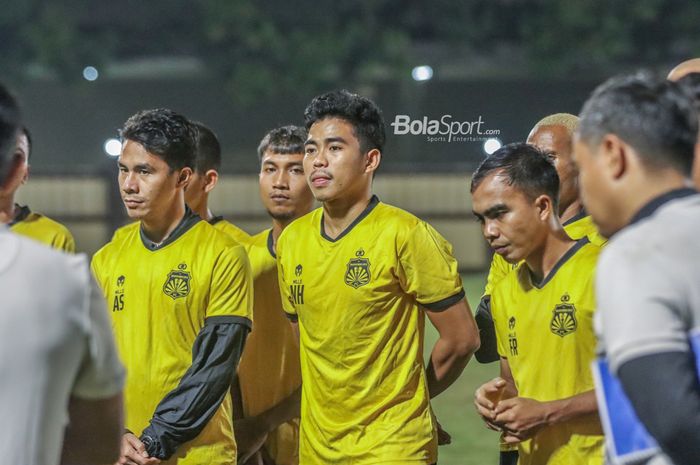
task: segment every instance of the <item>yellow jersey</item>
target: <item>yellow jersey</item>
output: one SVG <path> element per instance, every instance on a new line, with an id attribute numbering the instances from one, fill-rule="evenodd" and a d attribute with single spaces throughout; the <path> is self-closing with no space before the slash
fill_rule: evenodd
<path id="1" fill-rule="evenodd" d="M 593 316 L 595 308 L 594 287 L 594 271 L 601 248 L 583 238 L 565 253 L 542 283 L 537 284 L 532 281 L 529 268 L 523 263 L 497 285 L 491 297 L 491 309 L 496 331 L 499 354 L 507 359 L 520 396 L 546 402 L 570 397 L 594 389 L 590 365 L 595 356 L 596 340 L 593 327 Z M 519 465 L 600 465 L 603 461 L 603 435 L 597 414 L 541 429 L 534 438 L 519 444 Z"/>
<path id="2" fill-rule="evenodd" d="M 18 206 L 18 212 L 14 219 L 9 226 L 13 232 L 38 241 L 48 245 L 56 249 L 71 253 L 75 253 L 75 244 L 73 236 L 65 226 L 43 215 L 33 212 L 26 206 Z"/>
<path id="3" fill-rule="evenodd" d="M 568 236 L 574 240 L 578 240 L 582 238 L 587 237 L 592 244 L 602 246 L 606 243 L 606 239 L 601 236 L 590 215 L 586 215 L 585 211 L 582 211 L 562 224 L 563 227 Z M 500 255 L 494 253 L 487 278 L 484 295 L 491 295 L 495 285 L 503 279 L 510 271 L 518 266 L 509 263 Z"/>
<path id="4" fill-rule="evenodd" d="M 251 239 L 250 235 L 232 223 L 223 219 L 223 217 L 219 216 L 215 216 L 208 222 L 215 228 L 220 231 L 228 235 L 241 245 L 245 245 L 249 243 Z"/>
<path id="5" fill-rule="evenodd" d="M 323 230 L 323 212 L 320 208 L 296 220 L 285 228 L 277 242 L 278 270 L 284 310 L 299 324 L 302 385 L 300 464 L 433 464 L 437 458 L 437 442 L 435 424 L 431 409 L 423 359 L 425 309 L 442 310 L 464 299 L 462 284 L 450 246 L 431 226 L 403 210 L 382 203 L 374 196 L 364 211 L 344 232 L 332 240 Z"/>
<path id="6" fill-rule="evenodd" d="M 238 370 L 239 381 L 245 417 L 255 416 L 271 408 L 290 395 L 301 386 L 301 375 L 299 357 L 299 348 L 291 326 L 282 309 L 277 273 L 277 261 L 273 246 L 272 230 L 268 229 L 250 238 L 246 248 L 253 272 L 254 286 L 254 312 L 255 325 L 247 340 Z M 295 465 L 299 463 L 298 451 L 299 435 L 299 418 L 279 426 L 269 435 L 264 447 L 277 465 Z"/>
<path id="7" fill-rule="evenodd" d="M 120 228 L 111 242 L 97 252 L 92 260 L 92 268 L 106 298 L 119 351 L 128 373 L 125 394 L 126 427 L 138 436 L 149 423 L 157 405 L 176 386 L 192 364 L 193 344 L 208 317 L 227 317 L 249 326 L 252 318 L 252 275 L 245 249 L 195 215 L 185 217 L 168 239 L 159 245 L 153 244 L 142 234 L 139 221 Z M 196 438 L 180 446 L 166 464 L 220 464 L 232 465 L 236 463 L 236 448 L 232 426 L 231 398 L 228 393 L 215 414 Z"/>

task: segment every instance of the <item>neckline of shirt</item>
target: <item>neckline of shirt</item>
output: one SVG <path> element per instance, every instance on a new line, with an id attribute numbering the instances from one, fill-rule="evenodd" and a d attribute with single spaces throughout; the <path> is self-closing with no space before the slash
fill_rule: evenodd
<path id="1" fill-rule="evenodd" d="M 141 241 L 146 248 L 150 251 L 156 251 L 161 249 L 174 242 L 201 220 L 201 218 L 197 215 L 187 206 L 183 217 L 173 231 L 162 241 L 158 243 L 151 241 L 145 234 L 143 230 L 143 225 L 141 224 L 139 228 Z"/>
<path id="2" fill-rule="evenodd" d="M 591 242 L 587 236 L 580 239 L 562 255 L 550 272 L 544 278 L 539 284 L 534 280 L 531 272 L 528 267 L 527 270 L 529 275 L 530 281 L 535 288 L 542 289 L 550 281 L 551 281 L 559 269 L 574 255 L 584 246 Z"/>
<path id="3" fill-rule="evenodd" d="M 634 215 L 629 223 L 626 227 L 630 226 L 654 214 L 657 210 L 670 201 L 690 196 L 698 193 L 698 190 L 688 187 L 674 189 L 656 197 L 646 204 Z"/>
<path id="4" fill-rule="evenodd" d="M 378 205 L 380 201 L 377 195 L 372 195 L 372 196 L 366 208 L 353 220 L 351 224 L 346 227 L 336 238 L 332 238 L 327 235 L 325 231 L 324 222 L 324 215 L 322 212 L 320 219 L 320 233 L 323 238 L 328 241 L 332 243 L 337 242 L 344 237 L 358 224 L 366 217 L 370 214 L 373 209 Z"/>

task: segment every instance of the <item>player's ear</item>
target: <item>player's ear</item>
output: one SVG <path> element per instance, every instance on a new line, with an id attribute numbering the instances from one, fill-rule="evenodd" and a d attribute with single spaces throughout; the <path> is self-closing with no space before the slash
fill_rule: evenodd
<path id="1" fill-rule="evenodd" d="M 375 148 L 369 151 L 365 156 L 365 161 L 366 165 L 365 172 L 368 173 L 372 173 L 377 170 L 380 164 L 381 160 L 381 151 Z"/>
<path id="2" fill-rule="evenodd" d="M 554 213 L 554 205 L 552 200 L 550 196 L 543 194 L 535 198 L 535 207 L 537 208 L 538 216 L 544 221 L 548 220 Z"/>
<path id="3" fill-rule="evenodd" d="M 192 173 L 192 169 L 189 167 L 184 167 L 179 171 L 177 183 L 177 187 L 186 187 L 189 183 Z"/>
<path id="4" fill-rule="evenodd" d="M 630 152 L 631 148 L 621 139 L 616 134 L 606 134 L 602 139 L 600 143 L 600 154 L 603 158 L 603 166 L 607 174 L 613 179 L 618 179 L 625 174 L 629 163 Z"/>
<path id="5" fill-rule="evenodd" d="M 218 181 L 218 173 L 215 169 L 211 169 L 206 171 L 205 175 L 205 179 L 204 190 L 206 194 L 212 191 L 216 185 Z"/>
<path id="6" fill-rule="evenodd" d="M 24 174 L 22 178 L 21 184 L 26 184 L 27 180 L 28 181 L 30 170 L 30 166 L 27 162 L 25 167 Z"/>

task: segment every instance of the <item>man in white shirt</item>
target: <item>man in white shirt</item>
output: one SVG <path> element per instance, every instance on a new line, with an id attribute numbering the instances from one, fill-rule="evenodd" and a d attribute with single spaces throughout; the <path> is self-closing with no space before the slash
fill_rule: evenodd
<path id="1" fill-rule="evenodd" d="M 29 465 L 54 465 L 60 462 L 88 464 L 113 463 L 119 457 L 119 443 L 122 427 L 122 404 L 121 395 L 125 374 L 116 352 L 104 302 L 91 276 L 87 259 L 84 255 L 67 255 L 12 233 L 3 225 L 0 229 L 0 371 L 0 419 L 0 453 L 3 463 Z M 15 150 L 20 120 L 18 105 L 5 87 L 0 84 L 0 194 L 20 176 L 22 159 Z M 0 209 L 13 208 L 12 204 L 0 205 Z"/>

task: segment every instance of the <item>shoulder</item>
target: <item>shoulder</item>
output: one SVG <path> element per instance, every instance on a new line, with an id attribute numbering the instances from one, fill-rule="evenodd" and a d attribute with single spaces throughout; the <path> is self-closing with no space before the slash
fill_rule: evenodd
<path id="1" fill-rule="evenodd" d="M 320 221 L 323 211 L 322 207 L 320 207 L 296 219 L 284 228 L 277 242 L 278 246 L 290 240 L 289 238 L 294 238 L 309 233 L 309 230 L 320 234 Z"/>
<path id="2" fill-rule="evenodd" d="M 89 277 L 88 266 L 88 257 L 84 254 L 67 254 L 30 239 L 11 233 L 9 243 L 11 248 L 15 250 L 18 266 L 17 270 L 30 271 L 36 278 L 43 276 L 47 279 L 60 280 L 63 287 L 72 284 L 78 286 L 87 286 Z M 3 253 L 8 252 L 6 243 Z"/>
<path id="3" fill-rule="evenodd" d="M 213 225 L 214 228 L 232 237 L 236 241 L 242 244 L 248 244 L 251 240 L 251 236 L 246 232 L 237 226 L 230 222 L 225 220 L 220 220 Z"/>

